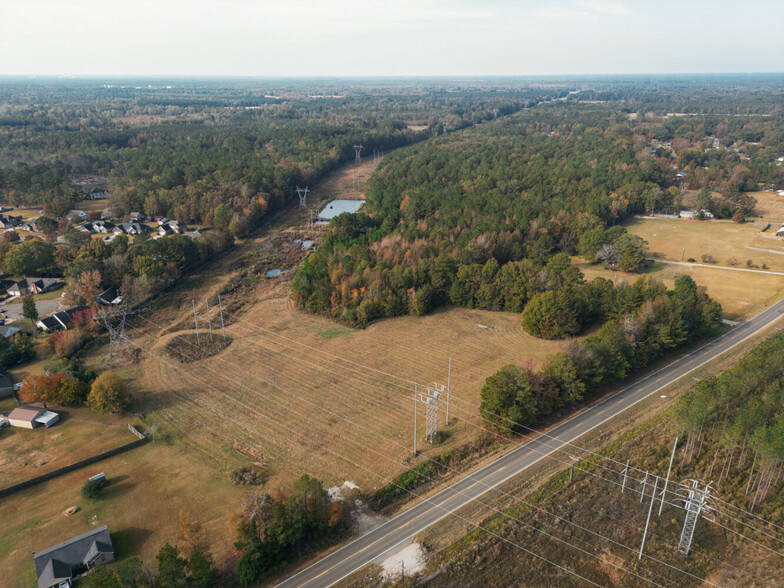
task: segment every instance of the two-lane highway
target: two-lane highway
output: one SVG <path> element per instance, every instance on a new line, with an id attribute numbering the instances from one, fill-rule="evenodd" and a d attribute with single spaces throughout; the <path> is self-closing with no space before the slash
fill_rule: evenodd
<path id="1" fill-rule="evenodd" d="M 720 337 L 642 378 L 624 389 L 558 425 L 546 434 L 526 442 L 497 460 L 470 474 L 321 559 L 278 585 L 284 588 L 329 586 L 402 544 L 421 531 L 536 463 L 565 444 L 573 442 L 581 436 L 725 352 L 771 324 L 784 314 L 784 298 L 750 320 L 739 325 Z"/>

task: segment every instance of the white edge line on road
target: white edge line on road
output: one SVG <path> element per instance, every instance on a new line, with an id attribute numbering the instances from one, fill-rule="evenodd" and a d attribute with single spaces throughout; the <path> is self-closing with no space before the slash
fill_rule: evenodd
<path id="1" fill-rule="evenodd" d="M 567 440 L 553 439 L 561 444 L 544 454 L 531 464 L 511 473 L 507 476 L 457 507 L 446 512 L 426 526 L 415 531 L 391 547 L 379 554 L 376 559 L 420 532 L 452 514 L 469 503 L 512 478 L 553 453 L 634 406 L 638 403 L 731 350 L 781 318 L 778 316 L 765 323 L 729 347 L 641 397 L 618 412 L 611 415 L 582 432 Z M 589 408 L 576 414 L 555 427 L 553 431 L 563 427 L 573 420 L 594 411 L 598 407 L 607 402 L 626 393 L 630 389 L 641 384 L 658 373 L 667 369 L 729 336 L 732 332 L 772 311 L 783 299 L 778 301 L 751 319 L 713 340 L 649 374 Z M 539 440 L 543 435 L 525 442 L 516 448 L 476 471 L 470 474 L 432 496 L 424 499 L 418 504 L 432 503 L 441 494 L 450 491 L 452 487 L 461 482 L 471 479 L 486 469 L 497 465 L 498 461 L 510 459 L 513 455 Z M 351 570 L 326 586 L 331 586 L 357 571 L 371 562 L 365 562 Z M 304 573 L 324 559 L 322 558 L 277 585 L 290 581 Z M 407 514 L 413 512 L 411 509 L 386 521 L 371 531 L 371 533 Z M 331 557 L 364 537 L 361 536 L 324 557 Z M 552 436 L 552 431 L 544 435 Z"/>

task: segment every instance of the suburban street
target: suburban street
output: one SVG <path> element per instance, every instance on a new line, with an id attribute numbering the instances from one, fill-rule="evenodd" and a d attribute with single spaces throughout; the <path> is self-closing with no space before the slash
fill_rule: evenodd
<path id="1" fill-rule="evenodd" d="M 769 325 L 784 315 L 784 298 L 750 320 L 740 324 L 720 337 L 640 379 L 629 386 L 553 428 L 548 434 L 526 442 L 502 457 L 454 483 L 325 557 L 279 584 L 280 587 L 317 587 L 330 586 L 368 563 L 379 561 L 401 547 L 416 534 L 541 460 L 564 444 L 573 442 L 588 432 L 735 346 Z"/>

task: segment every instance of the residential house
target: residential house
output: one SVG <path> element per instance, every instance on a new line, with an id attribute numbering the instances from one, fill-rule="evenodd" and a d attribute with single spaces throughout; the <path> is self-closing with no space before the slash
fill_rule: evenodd
<path id="1" fill-rule="evenodd" d="M 205 229 L 192 229 L 194 230 L 189 230 L 184 232 L 183 235 L 192 239 L 193 240 L 199 240 L 205 231 Z"/>
<path id="2" fill-rule="evenodd" d="M 0 279 L 0 295 L 4 295 L 6 294 L 8 289 L 16 283 L 14 280 L 4 279 Z"/>
<path id="3" fill-rule="evenodd" d="M 100 200 L 108 198 L 109 193 L 106 189 L 100 188 L 93 188 L 86 195 L 85 199 L 90 200 Z"/>
<path id="4" fill-rule="evenodd" d="M 21 332 L 21 329 L 13 326 L 7 325 L 0 325 L 0 336 L 4 337 L 5 339 L 9 339 L 15 335 Z"/>
<path id="5" fill-rule="evenodd" d="M 15 283 L 7 289 L 7 293 L 12 296 L 23 296 L 29 293 L 41 294 L 50 291 L 59 287 L 62 282 L 62 278 L 57 277 L 53 278 L 27 278 L 27 277 Z"/>
<path id="6" fill-rule="evenodd" d="M 147 219 L 146 215 L 142 213 L 138 212 L 131 212 L 129 216 L 130 221 L 140 223 L 145 222 Z"/>
<path id="7" fill-rule="evenodd" d="M 114 561 L 114 548 L 106 525 L 98 528 L 41 551 L 33 553 L 35 568 L 38 581 L 38 588 L 69 588 L 73 586 L 72 582 L 86 572 L 96 566 Z"/>
<path id="8" fill-rule="evenodd" d="M 116 225 L 110 221 L 102 220 L 97 220 L 95 221 L 86 223 L 76 228 L 81 231 L 87 234 L 105 233 L 109 233 L 113 231 Z"/>
<path id="9" fill-rule="evenodd" d="M 22 216 L 15 216 L 0 214 L 0 229 L 4 229 L 13 228 L 18 226 L 22 224 Z"/>
<path id="10" fill-rule="evenodd" d="M 75 315 L 86 310 L 86 306 L 78 306 L 67 310 L 55 313 L 38 321 L 35 326 L 47 332 L 55 332 L 63 330 L 68 330 L 72 325 Z"/>
<path id="11" fill-rule="evenodd" d="M 168 221 L 165 223 L 160 223 L 157 231 L 159 236 L 173 235 L 178 234 L 184 234 L 187 230 L 186 224 L 176 220 L 174 221 Z"/>
<path id="12" fill-rule="evenodd" d="M 114 227 L 113 232 L 116 234 L 124 233 L 130 235 L 136 235 L 140 234 L 147 233 L 151 230 L 149 226 L 138 222 L 130 221 L 123 223 L 119 224 Z"/>
<path id="13" fill-rule="evenodd" d="M 20 229 L 25 231 L 32 232 L 38 232 L 37 219 L 32 219 L 27 221 L 20 225 Z"/>
<path id="14" fill-rule="evenodd" d="M 4 373 L 0 373 L 0 398 L 8 397 L 13 395 L 14 387 L 11 379 L 8 375 Z"/>
<path id="15" fill-rule="evenodd" d="M 116 286 L 112 286 L 97 296 L 98 302 L 105 305 L 119 305 L 122 301 L 122 297 L 117 287 Z"/>
<path id="16" fill-rule="evenodd" d="M 87 213 L 82 210 L 71 210 L 66 214 L 66 218 L 73 222 L 77 222 L 85 220 L 87 217 Z"/>

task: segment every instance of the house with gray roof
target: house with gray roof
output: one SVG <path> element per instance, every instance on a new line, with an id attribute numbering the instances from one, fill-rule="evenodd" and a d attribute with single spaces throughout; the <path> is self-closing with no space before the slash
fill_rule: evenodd
<path id="1" fill-rule="evenodd" d="M 33 553 L 36 573 L 38 580 L 38 588 L 70 588 L 74 580 L 97 565 L 108 563 L 114 561 L 114 550 L 107 526 L 103 526 L 41 551 Z"/>

